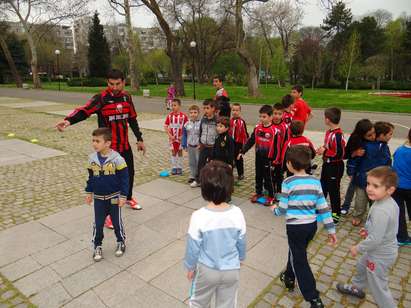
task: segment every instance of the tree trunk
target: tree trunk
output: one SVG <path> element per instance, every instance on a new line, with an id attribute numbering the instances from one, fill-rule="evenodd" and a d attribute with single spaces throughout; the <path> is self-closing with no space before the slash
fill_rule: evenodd
<path id="1" fill-rule="evenodd" d="M 182 60 L 180 56 L 178 53 L 172 52 L 168 55 L 170 56 L 171 64 L 171 71 L 172 79 L 176 88 L 176 92 L 177 96 L 185 96 L 184 83 L 182 76 Z"/>
<path id="2" fill-rule="evenodd" d="M 126 23 L 127 31 L 127 40 L 129 64 L 130 85 L 132 90 L 138 90 L 140 86 L 139 81 L 139 77 L 137 64 L 135 63 L 136 57 L 136 50 L 134 42 L 134 35 L 132 26 L 131 21 L 131 16 L 130 5 L 129 0 L 124 0 L 125 19 Z"/>
<path id="3" fill-rule="evenodd" d="M 0 35 L 0 46 L 2 49 L 9 66 L 10 69 L 16 84 L 17 89 L 18 88 L 22 88 L 22 80 L 20 75 L 15 65 L 15 63 L 13 59 L 9 49 L 7 43 L 2 35 Z"/>
<path id="4" fill-rule="evenodd" d="M 392 82 L 394 79 L 394 58 L 393 49 L 391 46 L 391 59 L 390 63 L 391 61 L 390 66 L 391 66 L 390 71 L 390 78 Z"/>
<path id="5" fill-rule="evenodd" d="M 38 74 L 38 60 L 37 49 L 34 43 L 34 42 L 33 38 L 31 34 L 27 29 L 26 31 L 26 35 L 30 50 L 31 54 L 31 61 L 30 63 L 32 72 L 33 86 L 35 88 L 41 88 L 41 83 L 40 78 Z"/>

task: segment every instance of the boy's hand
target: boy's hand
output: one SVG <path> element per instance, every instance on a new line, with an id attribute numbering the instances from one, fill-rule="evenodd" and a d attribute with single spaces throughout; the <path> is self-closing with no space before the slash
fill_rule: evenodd
<path id="1" fill-rule="evenodd" d="M 337 238 L 335 233 L 331 234 L 328 234 L 328 241 L 331 246 L 335 246 L 337 243 Z"/>
<path id="2" fill-rule="evenodd" d="M 118 205 L 120 208 L 124 206 L 126 202 L 126 199 L 124 198 L 119 198 L 119 202 Z"/>
<path id="3" fill-rule="evenodd" d="M 323 146 L 322 146 L 316 150 L 316 154 L 318 155 L 322 155 L 325 151 L 325 147 Z"/>
<path id="4" fill-rule="evenodd" d="M 195 275 L 195 271 L 188 271 L 187 274 L 187 278 L 189 281 L 193 281 L 191 280 L 193 279 Z"/>
<path id="5" fill-rule="evenodd" d="M 67 120 L 62 120 L 57 123 L 55 127 L 56 127 L 58 131 L 63 132 L 66 127 L 70 126 L 70 122 Z"/>
<path id="6" fill-rule="evenodd" d="M 352 256 L 352 257 L 356 257 L 358 253 L 358 247 L 359 246 L 355 245 L 350 248 L 350 252 Z"/>
<path id="7" fill-rule="evenodd" d="M 367 238 L 368 234 L 367 230 L 365 228 L 361 228 L 359 232 L 359 233 L 362 239 L 363 237 L 363 239 Z"/>
<path id="8" fill-rule="evenodd" d="M 92 203 L 92 196 L 91 194 L 87 194 L 85 198 L 85 202 L 87 205 L 91 205 Z"/>
<path id="9" fill-rule="evenodd" d="M 273 205 L 269 207 L 272 212 L 274 212 L 274 211 L 278 206 L 274 204 L 275 205 Z"/>
<path id="10" fill-rule="evenodd" d="M 358 149 L 354 151 L 353 152 L 351 156 L 354 157 L 360 157 L 364 156 L 365 152 L 366 151 L 362 148 L 361 148 L 359 149 Z"/>
<path id="11" fill-rule="evenodd" d="M 243 156 L 245 154 L 240 153 L 239 155 L 238 153 L 237 160 L 240 160 Z"/>

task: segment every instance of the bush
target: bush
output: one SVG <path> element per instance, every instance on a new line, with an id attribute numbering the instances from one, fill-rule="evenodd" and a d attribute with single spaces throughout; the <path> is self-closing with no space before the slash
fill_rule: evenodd
<path id="1" fill-rule="evenodd" d="M 67 81 L 67 85 L 71 87 L 100 87 L 105 86 L 107 85 L 107 81 L 106 78 L 88 77 L 90 78 L 72 78 L 71 80 Z"/>
<path id="2" fill-rule="evenodd" d="M 334 89 L 338 89 L 342 88 L 342 83 L 340 81 L 334 80 L 330 80 L 329 82 L 325 83 L 320 83 L 316 86 L 317 88 Z M 311 87 L 311 84 L 308 86 Z"/>
<path id="3" fill-rule="evenodd" d="M 357 80 L 353 81 L 350 81 L 349 84 L 348 88 L 354 90 L 372 89 L 374 84 L 374 83 L 368 81 L 362 80 Z"/>
<path id="4" fill-rule="evenodd" d="M 380 85 L 380 89 L 385 90 L 411 90 L 411 82 L 409 81 L 382 81 Z"/>

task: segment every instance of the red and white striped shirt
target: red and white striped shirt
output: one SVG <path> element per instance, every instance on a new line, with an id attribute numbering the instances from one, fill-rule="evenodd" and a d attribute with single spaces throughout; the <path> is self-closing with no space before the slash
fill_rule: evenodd
<path id="1" fill-rule="evenodd" d="M 172 136 L 174 137 L 175 141 L 177 141 L 181 139 L 183 132 L 183 128 L 186 122 L 188 122 L 188 118 L 187 115 L 182 112 L 178 112 L 178 113 L 171 112 L 171 113 L 167 115 L 164 126 L 165 125 Z"/>

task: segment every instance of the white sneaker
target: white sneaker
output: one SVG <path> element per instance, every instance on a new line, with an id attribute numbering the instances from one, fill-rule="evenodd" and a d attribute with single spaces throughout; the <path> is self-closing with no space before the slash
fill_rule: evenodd
<path id="1" fill-rule="evenodd" d="M 191 188 L 195 188 L 200 186 L 199 183 L 198 183 L 194 180 L 190 185 Z"/>

